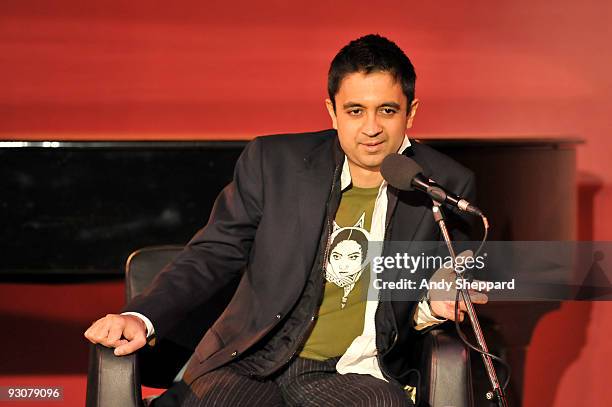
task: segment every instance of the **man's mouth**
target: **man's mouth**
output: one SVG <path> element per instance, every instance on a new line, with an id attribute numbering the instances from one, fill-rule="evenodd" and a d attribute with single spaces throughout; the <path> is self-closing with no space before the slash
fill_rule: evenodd
<path id="1" fill-rule="evenodd" d="M 382 144 L 385 142 L 380 140 L 378 141 L 369 141 L 361 144 L 367 152 L 376 152 L 382 148 Z"/>

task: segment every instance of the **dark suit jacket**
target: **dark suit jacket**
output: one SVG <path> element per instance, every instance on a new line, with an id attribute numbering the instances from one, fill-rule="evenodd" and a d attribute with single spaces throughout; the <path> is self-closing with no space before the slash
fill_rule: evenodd
<path id="1" fill-rule="evenodd" d="M 283 317 L 289 313 L 299 297 L 316 257 L 334 172 L 340 168 L 345 155 L 340 149 L 335 130 L 314 133 L 260 137 L 249 143 L 236 164 L 233 182 L 224 189 L 216 200 L 208 224 L 196 234 L 178 258 L 159 275 L 145 293 L 132 301 L 125 310 L 139 312 L 151 319 L 158 337 L 164 337 L 190 311 L 209 299 L 218 290 L 236 277 L 242 276 L 235 295 L 222 315 L 201 340 L 196 349 L 196 357 L 187 376 L 193 378 L 226 363 L 255 344 L 276 326 Z M 419 192 L 402 192 L 389 188 L 388 230 L 389 240 L 439 240 L 439 233 L 430 212 L 431 201 Z M 474 197 L 473 174 L 449 158 L 413 140 L 412 145 L 405 153 L 429 171 L 431 177 L 452 191 L 469 199 Z M 406 363 L 395 360 L 401 356 L 400 347 L 411 341 L 414 330 L 410 328 L 413 304 L 392 304 L 392 322 L 386 329 L 389 343 L 382 344 L 383 360 L 396 365 L 395 371 L 400 371 Z"/>

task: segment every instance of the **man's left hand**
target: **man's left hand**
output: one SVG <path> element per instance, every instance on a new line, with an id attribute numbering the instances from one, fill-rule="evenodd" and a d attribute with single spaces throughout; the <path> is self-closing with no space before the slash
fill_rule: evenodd
<path id="1" fill-rule="evenodd" d="M 443 318 L 455 321 L 455 300 L 431 300 L 430 305 L 432 315 L 439 318 Z M 488 297 L 486 294 L 471 290 L 469 290 L 470 300 L 475 304 L 486 304 L 488 301 Z M 459 320 L 460 322 L 464 320 L 464 314 L 467 310 L 463 297 L 460 294 L 459 309 Z"/>
<path id="2" fill-rule="evenodd" d="M 441 289 L 431 289 L 428 294 L 431 312 L 434 317 L 443 318 L 455 321 L 456 284 L 454 282 L 456 275 L 453 269 L 449 267 L 441 267 L 431 277 L 430 282 L 453 282 L 449 290 Z M 471 301 L 475 304 L 486 304 L 488 301 L 488 295 L 474 290 L 468 290 Z M 459 307 L 458 318 L 460 322 L 464 320 L 464 314 L 467 310 L 462 294 L 459 297 Z M 473 257 L 473 252 L 467 249 L 456 257 Z"/>

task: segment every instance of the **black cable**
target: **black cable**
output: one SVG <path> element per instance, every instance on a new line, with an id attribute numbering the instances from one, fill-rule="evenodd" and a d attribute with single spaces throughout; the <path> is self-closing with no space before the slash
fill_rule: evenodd
<path id="1" fill-rule="evenodd" d="M 484 228 L 483 238 L 480 245 L 473 256 L 476 257 L 481 252 L 488 237 L 489 225 L 488 220 L 484 215 L 480 215 Z"/>
<path id="2" fill-rule="evenodd" d="M 479 353 L 499 362 L 504 368 L 506 372 L 506 377 L 502 386 L 503 390 L 505 392 L 510 381 L 512 370 L 508 363 L 500 357 L 488 352 L 486 352 L 481 348 L 470 343 L 466 336 L 462 331 L 459 322 L 459 302 L 460 290 L 456 290 L 455 304 L 454 309 L 455 321 L 454 321 L 457 334 L 464 344 L 471 349 Z M 475 257 L 480 253 L 483 248 L 488 236 L 489 225 L 487 218 L 483 215 L 480 216 L 484 226 L 483 238 L 480 245 L 473 256 Z M 453 260 L 453 269 L 454 267 L 454 258 Z"/>
<path id="3" fill-rule="evenodd" d="M 455 302 L 455 321 L 454 321 L 457 334 L 464 344 L 473 350 L 483 355 L 489 356 L 490 358 L 499 362 L 504 368 L 506 372 L 506 376 L 502 387 L 505 392 L 509 384 L 512 371 L 511 367 L 506 361 L 499 357 L 491 353 L 485 351 L 479 347 L 469 342 L 469 341 L 461 329 L 458 318 L 459 314 L 458 312 L 459 296 L 460 292 L 461 291 L 457 290 Z"/>

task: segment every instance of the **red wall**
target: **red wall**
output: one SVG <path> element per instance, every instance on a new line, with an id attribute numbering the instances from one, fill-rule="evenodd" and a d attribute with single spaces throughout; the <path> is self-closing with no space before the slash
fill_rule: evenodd
<path id="1" fill-rule="evenodd" d="M 540 0 L 505 2 L 474 0 L 468 2 L 346 1 L 311 3 L 236 1 L 232 3 L 188 1 L 172 4 L 160 1 L 37 1 L 3 0 L 0 4 L 0 139 L 249 138 L 258 134 L 318 129 L 330 126 L 323 107 L 326 73 L 330 59 L 345 42 L 365 33 L 378 32 L 395 40 L 411 57 L 418 71 L 417 94 L 422 101 L 413 134 L 417 136 L 462 136 L 501 137 L 577 135 L 587 142 L 578 149 L 579 191 L 594 190 L 592 209 L 578 213 L 579 239 L 612 240 L 612 151 L 610 114 L 612 110 L 611 41 L 612 2 L 602 1 Z M 606 342 L 612 333 L 612 303 L 566 303 L 560 310 L 544 318 L 537 327 L 527 361 L 525 406 L 612 405 L 607 379 L 612 369 L 612 352 Z M 90 319 L 110 311 L 103 302 L 86 308 Z M 61 316 L 64 310 L 50 305 L 51 312 Z"/>

